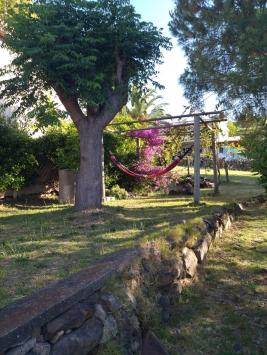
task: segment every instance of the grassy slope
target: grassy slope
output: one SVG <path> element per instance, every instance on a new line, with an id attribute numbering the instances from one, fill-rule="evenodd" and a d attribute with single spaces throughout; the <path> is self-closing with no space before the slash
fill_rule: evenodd
<path id="1" fill-rule="evenodd" d="M 164 340 L 172 355 L 222 355 L 247 354 L 254 355 L 266 354 L 267 344 L 267 239 L 267 205 L 261 208 L 255 208 L 246 212 L 243 216 L 224 237 L 213 245 L 206 264 L 198 282 L 194 286 L 186 290 L 181 300 L 177 306 L 174 319 L 169 327 L 162 328 L 157 331 L 158 335 Z"/>
<path id="2" fill-rule="evenodd" d="M 192 197 L 168 197 L 154 196 L 122 201 L 115 201 L 106 206 L 101 213 L 86 214 L 76 213 L 70 206 L 46 205 L 41 206 L 22 205 L 18 204 L 14 206 L 0 205 L 0 307 L 31 292 L 35 289 L 44 286 L 49 282 L 66 276 L 88 265 L 103 255 L 111 252 L 120 248 L 131 246 L 150 238 L 164 235 L 169 228 L 183 221 L 195 219 L 196 221 L 207 214 L 210 208 L 221 205 L 226 202 L 258 194 L 263 192 L 256 182 L 256 178 L 247 173 L 234 173 L 232 177 L 233 182 L 229 185 L 222 185 L 222 194 L 216 198 L 211 196 L 209 191 L 203 192 L 206 207 L 194 207 L 188 205 L 192 201 Z"/>

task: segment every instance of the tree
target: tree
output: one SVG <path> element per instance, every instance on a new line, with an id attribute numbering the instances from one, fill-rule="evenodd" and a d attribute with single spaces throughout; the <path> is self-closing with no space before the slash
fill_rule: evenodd
<path id="1" fill-rule="evenodd" d="M 266 119 L 262 122 L 254 122 L 254 127 L 249 129 L 243 134 L 242 139 L 242 146 L 244 147 L 246 156 L 250 159 L 252 159 L 252 170 L 255 172 L 260 174 L 260 180 L 267 193 L 267 124 Z"/>
<path id="2" fill-rule="evenodd" d="M 185 86 L 185 96 L 193 103 L 200 103 L 205 93 L 215 91 L 221 104 L 232 109 L 238 113 L 242 112 L 255 113 L 262 112 L 266 114 L 267 104 L 266 100 L 267 86 L 267 58 L 266 54 L 267 42 L 267 15 L 266 0 L 213 0 L 209 1 L 203 0 L 175 0 L 175 9 L 171 14 L 170 29 L 184 50 L 188 61 L 188 66 L 180 79 L 181 83 Z"/>
<path id="3" fill-rule="evenodd" d="M 127 114 L 135 120 L 144 120 L 147 118 L 151 118 L 165 114 L 165 107 L 168 105 L 165 103 L 158 103 L 158 101 L 162 99 L 162 96 L 157 94 L 155 89 L 142 90 L 136 86 L 132 86 L 130 92 L 130 107 L 127 107 Z"/>
<path id="4" fill-rule="evenodd" d="M 75 205 L 77 209 L 97 208 L 101 207 L 102 197 L 102 163 L 101 158 L 103 130 L 127 102 L 129 84 L 133 83 L 138 86 L 149 83 L 156 74 L 155 65 L 161 63 L 161 48 L 170 48 L 170 43 L 153 24 L 142 21 L 127 0 L 100 0 L 96 1 L 78 0 L 37 0 L 32 4 L 21 4 L 18 11 L 13 11 L 7 20 L 6 32 L 4 46 L 14 52 L 16 56 L 11 66 L 1 73 L 13 76 L 2 80 L 2 89 L 1 96 L 5 99 L 7 104 L 20 104 L 20 110 L 26 110 L 42 102 L 48 89 L 54 89 L 77 128 L 80 140 L 80 164 L 77 182 Z"/>

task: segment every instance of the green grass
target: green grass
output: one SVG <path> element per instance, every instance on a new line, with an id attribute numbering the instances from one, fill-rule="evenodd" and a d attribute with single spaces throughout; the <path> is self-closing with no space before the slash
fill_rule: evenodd
<path id="1" fill-rule="evenodd" d="M 260 208 L 258 207 L 245 212 L 243 216 L 221 240 L 216 241 L 211 250 L 206 264 L 197 283 L 186 289 L 174 312 L 174 317 L 170 325 L 156 330 L 157 334 L 164 342 L 171 354 L 176 355 L 182 354 L 187 355 L 227 355 L 242 354 L 254 355 L 266 354 L 267 344 L 267 309 L 266 305 L 267 285 L 267 205 Z"/>
<path id="2" fill-rule="evenodd" d="M 173 197 L 156 195 L 146 196 L 128 200 L 112 202 L 105 206 L 102 212 L 96 211 L 92 213 L 78 213 L 70 206 L 63 206 L 52 204 L 35 205 L 31 204 L 0 205 L 0 308 L 5 305 L 55 280 L 62 278 L 87 266 L 102 256 L 119 249 L 135 245 L 149 239 L 165 236 L 171 228 L 181 225 L 184 220 L 199 223 L 200 219 L 208 214 L 210 209 L 222 205 L 227 202 L 241 199 L 262 193 L 262 189 L 257 184 L 256 178 L 249 173 L 233 172 L 231 184 L 221 186 L 222 193 L 218 197 L 213 197 L 210 190 L 202 192 L 205 206 L 190 206 L 193 197 Z M 194 227 L 190 230 L 194 234 Z"/>

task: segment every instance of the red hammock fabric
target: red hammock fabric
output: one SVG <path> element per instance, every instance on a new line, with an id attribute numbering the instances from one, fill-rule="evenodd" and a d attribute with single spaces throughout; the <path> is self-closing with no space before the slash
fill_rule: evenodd
<path id="1" fill-rule="evenodd" d="M 169 165 L 164 169 L 163 170 L 156 173 L 148 174 L 141 174 L 130 170 L 122 164 L 120 163 L 114 155 L 111 155 L 111 159 L 114 164 L 115 165 L 122 171 L 127 174 L 133 177 L 145 179 L 151 179 L 164 175 L 176 167 L 183 159 L 192 149 L 192 147 L 191 147 L 187 149 L 185 153 L 181 155 L 177 158 Z"/>

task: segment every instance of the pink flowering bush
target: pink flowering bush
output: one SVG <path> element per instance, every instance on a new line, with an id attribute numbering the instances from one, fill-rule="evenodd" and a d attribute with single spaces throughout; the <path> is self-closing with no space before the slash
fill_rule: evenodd
<path id="1" fill-rule="evenodd" d="M 158 129 L 152 130 L 150 129 L 142 131 L 136 131 L 131 134 L 132 138 L 138 138 L 143 140 L 144 144 L 141 150 L 140 155 L 140 161 L 136 163 L 134 167 L 137 172 L 143 174 L 153 174 L 161 172 L 165 167 L 155 165 L 155 161 L 159 160 L 162 154 L 166 138 L 163 134 L 162 129 Z M 154 182 L 156 187 L 166 187 L 169 182 L 170 174 L 167 175 L 156 177 L 150 180 Z"/>

